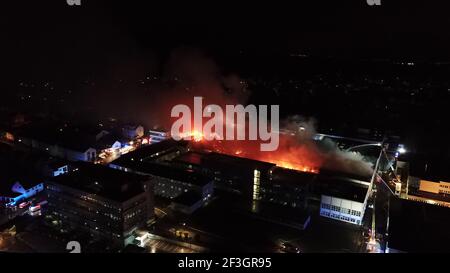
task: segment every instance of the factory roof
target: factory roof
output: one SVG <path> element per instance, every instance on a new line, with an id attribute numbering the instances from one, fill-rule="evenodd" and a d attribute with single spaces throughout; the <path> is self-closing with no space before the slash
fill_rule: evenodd
<path id="1" fill-rule="evenodd" d="M 174 159 L 175 162 L 179 162 L 186 163 L 192 165 L 200 165 L 205 162 L 205 153 L 189 151 L 189 152 L 183 154 Z"/>
<path id="2" fill-rule="evenodd" d="M 317 176 L 317 173 L 305 172 L 278 167 L 272 169 L 271 176 L 273 182 L 280 184 L 286 185 L 286 184 L 290 185 L 294 185 L 305 186 L 313 182 Z"/>
<path id="3" fill-rule="evenodd" d="M 146 161 L 156 156 L 169 150 L 173 150 L 177 149 L 181 147 L 187 147 L 187 141 L 176 141 L 172 139 L 168 139 L 157 143 L 145 146 L 124 155 L 112 162 L 113 164 L 126 167 L 130 167 L 135 166 L 135 162 L 141 162 Z"/>
<path id="4" fill-rule="evenodd" d="M 111 200 L 119 202 L 123 202 L 143 192 L 143 187 L 141 182 L 148 180 L 149 177 L 121 171 L 95 164 L 85 163 L 77 163 L 77 167 L 68 173 L 52 178 L 51 182 L 72 188 L 89 193 L 98 195 Z"/>
<path id="5" fill-rule="evenodd" d="M 364 175 L 360 174 L 352 173 L 336 170 L 331 170 L 322 168 L 321 170 L 320 168 L 320 174 L 322 177 L 339 178 L 344 178 L 344 179 L 356 181 L 369 183 L 373 174 L 369 174 Z"/>
<path id="6" fill-rule="evenodd" d="M 450 212 L 448 208 L 438 206 L 429 204 L 396 198 L 397 199 L 391 199 L 389 213 L 389 240 L 388 244 L 389 248 L 407 252 L 418 252 L 422 253 L 429 252 L 448 252 L 448 246 L 450 243 L 450 236 L 447 235 L 450 228 Z"/>
<path id="7" fill-rule="evenodd" d="M 366 177 L 361 177 L 349 175 L 344 173 L 327 171 L 318 173 L 303 172 L 277 167 L 271 170 L 271 179 L 268 183 L 282 186 L 295 187 L 307 187 L 311 193 L 318 195 L 326 195 L 359 202 L 363 202 L 367 194 L 369 184 Z M 364 180 L 359 180 L 355 178 L 364 178 Z"/>
<path id="8" fill-rule="evenodd" d="M 321 195 L 325 195 L 363 203 L 366 197 L 369 188 L 367 184 L 356 183 L 350 179 L 343 177 L 335 177 L 325 176 L 319 175 L 316 179 L 314 183 L 314 192 Z"/>
<path id="9" fill-rule="evenodd" d="M 211 183 L 212 179 L 208 177 L 192 171 L 190 170 L 184 170 L 164 165 L 151 163 L 146 163 L 144 162 L 142 166 L 137 169 L 139 171 L 148 174 L 178 181 L 200 186 L 203 186 Z"/>
<path id="10" fill-rule="evenodd" d="M 246 158 L 234 156 L 227 155 L 213 152 L 214 153 L 208 153 L 205 162 L 207 166 L 215 167 L 220 169 L 224 169 L 233 168 L 230 170 L 250 170 L 252 171 L 256 169 L 261 171 L 268 170 L 276 165 L 272 163 L 265 162 Z"/>
<path id="11" fill-rule="evenodd" d="M 450 171 L 448 167 L 448 163 L 449 159 L 447 158 L 440 158 L 427 156 L 426 158 L 415 157 L 410 160 L 410 168 L 409 166 L 410 175 L 418 177 L 422 179 L 436 182 L 441 181 L 450 181 Z"/>
<path id="12" fill-rule="evenodd" d="M 162 153 L 168 149 L 177 148 L 178 142 L 171 140 L 167 140 L 159 143 L 153 144 L 137 150 L 119 158 L 110 164 L 128 168 L 134 171 L 154 176 L 162 177 L 192 184 L 194 185 L 203 186 L 211 182 L 211 179 L 205 176 L 192 171 L 178 168 L 163 164 L 156 163 L 146 159 L 148 156 L 158 153 Z M 134 152 L 139 151 L 138 154 Z"/>
<path id="13" fill-rule="evenodd" d="M 240 173 L 245 172 L 253 175 L 253 170 L 258 170 L 262 172 L 268 171 L 270 169 L 275 166 L 275 164 L 251 159 L 234 156 L 213 152 L 203 152 L 191 151 L 181 155 L 174 159 L 174 163 L 175 162 L 192 165 L 203 166 L 203 167 L 224 172 L 229 172 Z"/>

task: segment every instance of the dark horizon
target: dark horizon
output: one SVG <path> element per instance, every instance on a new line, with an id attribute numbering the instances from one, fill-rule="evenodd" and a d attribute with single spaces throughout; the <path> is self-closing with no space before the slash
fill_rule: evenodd
<path id="1" fill-rule="evenodd" d="M 445 8 L 436 4 L 419 4 L 415 1 L 397 1 L 393 4 L 387 1 L 378 7 L 370 7 L 362 0 L 343 3 L 322 1 L 314 5 L 301 5 L 268 3 L 255 5 L 251 3 L 242 4 L 233 1 L 214 5 L 201 1 L 195 4 L 175 2 L 164 4 L 133 4 L 85 1 L 81 7 L 70 7 L 63 1 L 34 1 L 30 3 L 7 3 L 3 9 L 6 14 L 2 16 L 4 39 L 1 45 L 2 59 L 9 69 L 20 70 L 39 70 L 57 73 L 58 69 L 51 66 L 61 66 L 70 73 L 83 62 L 91 61 L 94 66 L 108 65 L 109 54 L 125 58 L 144 58 L 155 53 L 158 58 L 164 57 L 168 50 L 182 46 L 193 46 L 220 55 L 239 56 L 240 52 L 263 56 L 284 55 L 288 52 L 301 52 L 322 57 L 333 56 L 350 58 L 367 57 L 449 61 L 450 36 L 446 30 L 450 20 L 445 14 Z"/>
<path id="2" fill-rule="evenodd" d="M 153 267 L 153 261 L 179 270 L 190 269 L 192 264 L 201 263 L 196 269 L 225 268 L 219 261 L 228 260 L 227 255 L 252 253 L 251 258 L 230 257 L 228 269 L 273 269 L 289 259 L 296 264 L 290 268 L 303 268 L 301 253 L 353 253 L 448 252 L 450 223 L 450 148 L 449 141 L 450 69 L 450 17 L 445 5 L 415 1 L 366 0 L 290 2 L 270 1 L 167 1 L 163 3 L 119 1 L 52 0 L 2 2 L 0 21 L 0 72 L 2 76 L 0 108 L 0 252 L 147 253 L 178 253 L 172 261 L 151 257 L 147 266 Z M 347 262 L 339 261 L 339 266 L 355 267 L 351 256 Z M 184 253 L 204 253 L 195 258 Z"/>

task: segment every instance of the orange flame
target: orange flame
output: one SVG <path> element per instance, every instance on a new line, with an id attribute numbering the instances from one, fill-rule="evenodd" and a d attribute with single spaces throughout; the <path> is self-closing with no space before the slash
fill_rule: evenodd
<path id="1" fill-rule="evenodd" d="M 187 133 L 180 134 L 181 139 L 192 140 L 195 142 L 199 142 L 203 140 L 204 138 L 204 136 L 202 132 L 195 130 L 192 131 Z"/>
<path id="2" fill-rule="evenodd" d="M 271 152 L 263 152 L 259 150 L 260 141 L 224 140 L 202 141 L 204 138 L 203 134 L 196 134 L 194 132 L 190 134 L 193 136 L 194 142 L 192 143 L 193 147 L 213 151 L 219 153 L 256 160 L 272 163 L 280 167 L 305 172 L 318 173 L 323 159 L 315 149 L 315 146 L 306 144 L 300 145 L 288 136 L 280 136 L 280 144 L 278 150 Z"/>

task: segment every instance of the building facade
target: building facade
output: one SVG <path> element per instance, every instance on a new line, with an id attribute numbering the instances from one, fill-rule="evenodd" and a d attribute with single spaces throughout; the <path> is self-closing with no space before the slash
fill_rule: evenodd
<path id="1" fill-rule="evenodd" d="M 48 204 L 47 214 L 52 217 L 60 228 L 89 234 L 92 238 L 106 241 L 114 247 L 123 247 L 136 229 L 146 226 L 154 217 L 154 209 L 152 184 L 147 177 L 128 174 L 102 166 L 93 165 L 89 167 L 80 167 L 73 171 L 53 178 L 47 183 L 46 188 Z"/>
<path id="2" fill-rule="evenodd" d="M 361 225 L 364 214 L 365 208 L 365 203 L 349 200 L 331 196 L 323 195 L 322 194 L 321 199 L 320 215 L 326 217 L 350 223 L 358 225 Z"/>
<path id="3" fill-rule="evenodd" d="M 419 190 L 421 191 L 433 193 L 438 194 L 450 195 L 450 182 L 438 181 L 434 181 L 420 180 Z"/>
<path id="4" fill-rule="evenodd" d="M 329 218 L 357 225 L 362 225 L 365 211 L 366 209 L 368 200 L 371 193 L 371 183 L 366 181 L 359 181 L 347 179 L 327 178 L 327 180 L 322 187 L 320 205 L 320 215 Z"/>

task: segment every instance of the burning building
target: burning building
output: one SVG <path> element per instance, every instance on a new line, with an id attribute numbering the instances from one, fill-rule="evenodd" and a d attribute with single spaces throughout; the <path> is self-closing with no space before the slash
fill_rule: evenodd
<path id="1" fill-rule="evenodd" d="M 213 178 L 215 187 L 219 190 L 233 192 L 245 197 L 255 199 L 259 199 L 259 188 L 262 180 L 268 180 L 270 171 L 275 165 L 271 163 L 244 158 L 213 152 L 205 151 L 192 150 L 173 159 L 173 165 L 182 168 L 184 168 L 199 172 Z"/>
<path id="2" fill-rule="evenodd" d="M 370 175 L 359 175 L 323 169 L 315 171 L 310 170 L 306 171 L 280 167 L 273 163 L 213 151 L 198 141 L 187 142 L 183 141 L 166 140 L 159 143 L 142 148 L 128 154 L 111 163 L 110 166 L 115 168 L 153 176 L 155 180 L 155 194 L 171 198 L 175 198 L 185 192 L 193 190 L 201 194 L 202 198 L 209 198 L 213 193 L 212 186 L 217 193 L 226 192 L 234 194 L 240 198 L 261 202 L 267 202 L 297 209 L 320 212 L 320 215 L 356 224 L 361 224 L 370 190 Z M 333 209 L 332 214 L 326 209 Z M 255 205 L 254 212 L 259 209 Z M 204 181 L 209 183 L 200 183 Z"/>

